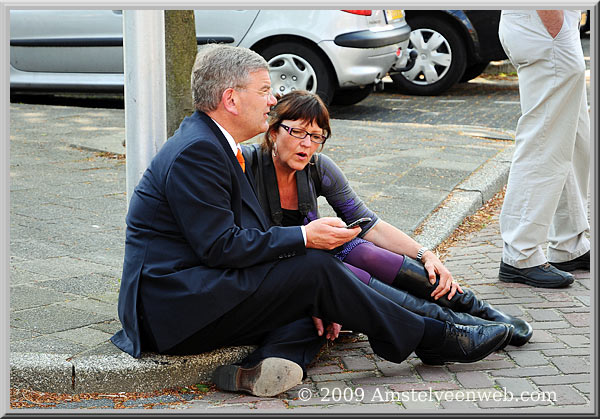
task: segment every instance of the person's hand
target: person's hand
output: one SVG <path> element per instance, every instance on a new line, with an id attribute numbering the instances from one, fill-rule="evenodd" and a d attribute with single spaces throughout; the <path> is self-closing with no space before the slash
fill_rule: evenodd
<path id="1" fill-rule="evenodd" d="M 430 282 L 431 284 L 435 284 L 436 278 L 436 274 L 438 274 L 440 278 L 438 285 L 432 293 L 431 296 L 436 300 L 447 294 L 447 297 L 450 301 L 456 292 L 463 293 L 463 291 L 458 283 L 453 278 L 450 272 L 432 251 L 426 251 L 422 258 L 424 266 L 428 273 Z"/>
<path id="2" fill-rule="evenodd" d="M 539 16 L 546 29 L 553 39 L 556 37 L 562 28 L 564 19 L 564 10 L 536 10 Z"/>
<path id="3" fill-rule="evenodd" d="M 326 339 L 333 341 L 338 337 L 342 327 L 339 323 L 331 323 L 327 326 L 326 333 Z M 325 331 L 323 325 L 323 321 L 319 318 L 313 316 L 312 318 L 316 329 L 319 336 L 322 336 Z"/>
<path id="4" fill-rule="evenodd" d="M 345 229 L 346 224 L 341 219 L 334 217 L 325 217 L 312 221 L 305 226 L 306 236 L 307 242 L 305 247 L 310 248 L 329 250 L 333 249 L 349 241 L 357 236 L 361 232 L 361 228 Z"/>

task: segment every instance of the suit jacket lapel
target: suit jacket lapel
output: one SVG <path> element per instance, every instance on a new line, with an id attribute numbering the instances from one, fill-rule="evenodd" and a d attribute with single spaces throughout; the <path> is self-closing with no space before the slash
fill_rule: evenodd
<path id="1" fill-rule="evenodd" d="M 245 174 L 250 185 L 252 189 L 255 196 L 258 196 L 256 189 L 256 185 L 254 177 L 252 173 L 252 171 L 247 165 L 246 169 Z"/>
<path id="2" fill-rule="evenodd" d="M 266 230 L 270 225 L 258 201 L 254 185 L 254 181 L 250 169 L 246 170 L 246 175 L 242 169 L 236 157 L 232 152 L 230 145 L 220 129 L 209 116 L 202 112 L 196 111 L 200 119 L 205 122 L 214 134 L 217 140 L 224 150 L 226 154 L 233 164 L 235 172 L 242 186 L 241 191 L 242 200 L 246 202 L 249 207 L 254 211 L 261 223 L 262 227 Z"/>

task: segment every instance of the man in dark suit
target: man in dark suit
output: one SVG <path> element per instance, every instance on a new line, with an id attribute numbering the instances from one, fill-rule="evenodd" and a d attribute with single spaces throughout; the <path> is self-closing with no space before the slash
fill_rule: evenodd
<path id="1" fill-rule="evenodd" d="M 510 329 L 504 325 L 461 327 L 418 316 L 395 304 L 363 284 L 339 261 L 323 249 L 332 249 L 355 237 L 360 229 L 349 229 L 337 218 L 323 218 L 301 227 L 271 227 L 256 198 L 251 171 L 245 172 L 238 144 L 266 130 L 268 113 L 276 101 L 272 94 L 267 64 L 261 56 L 247 49 L 218 45 L 206 46 L 197 56 L 192 75 L 192 86 L 196 112 L 183 120 L 179 128 L 155 156 L 134 191 L 127 216 L 126 246 L 118 309 L 123 328 L 111 339 L 118 347 L 135 357 L 140 357 L 142 351 L 176 354 L 199 353 L 230 345 L 259 345 L 258 349 L 239 365 L 222 366 L 215 372 L 214 381 L 224 390 L 244 390 L 259 396 L 273 396 L 300 383 L 306 367 L 324 342 L 322 319 L 330 322 L 325 335 L 335 339 L 340 324 L 367 335 L 375 354 L 393 362 L 402 362 L 414 349 L 424 362 L 437 364 L 449 361 L 470 362 L 481 359 L 502 345 L 508 337 Z"/>

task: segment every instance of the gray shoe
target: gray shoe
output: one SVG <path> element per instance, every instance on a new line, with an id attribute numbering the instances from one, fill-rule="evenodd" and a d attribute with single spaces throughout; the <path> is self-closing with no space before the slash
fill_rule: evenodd
<path id="1" fill-rule="evenodd" d="M 501 261 L 499 273 L 499 277 L 500 281 L 512 283 L 522 283 L 533 287 L 552 288 L 561 288 L 566 287 L 573 283 L 574 278 L 570 273 L 562 271 L 556 268 L 549 263 L 534 267 L 521 269 L 508 265 Z"/>
<path id="2" fill-rule="evenodd" d="M 250 368 L 245 368 L 235 365 L 226 365 L 218 367 L 213 374 L 212 381 L 219 389 L 233 392 L 244 391 L 256 396 L 263 397 L 272 397 L 284 392 L 301 383 L 303 375 L 303 370 L 299 365 L 289 360 L 281 358 L 272 357 L 266 358 L 255 366 Z"/>

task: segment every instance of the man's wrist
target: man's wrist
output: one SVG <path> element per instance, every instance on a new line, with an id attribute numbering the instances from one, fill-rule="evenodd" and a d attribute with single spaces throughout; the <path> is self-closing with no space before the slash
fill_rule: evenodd
<path id="1" fill-rule="evenodd" d="M 304 243 L 305 247 L 307 243 L 306 228 L 303 224 L 302 226 L 300 226 L 302 232 Z"/>

